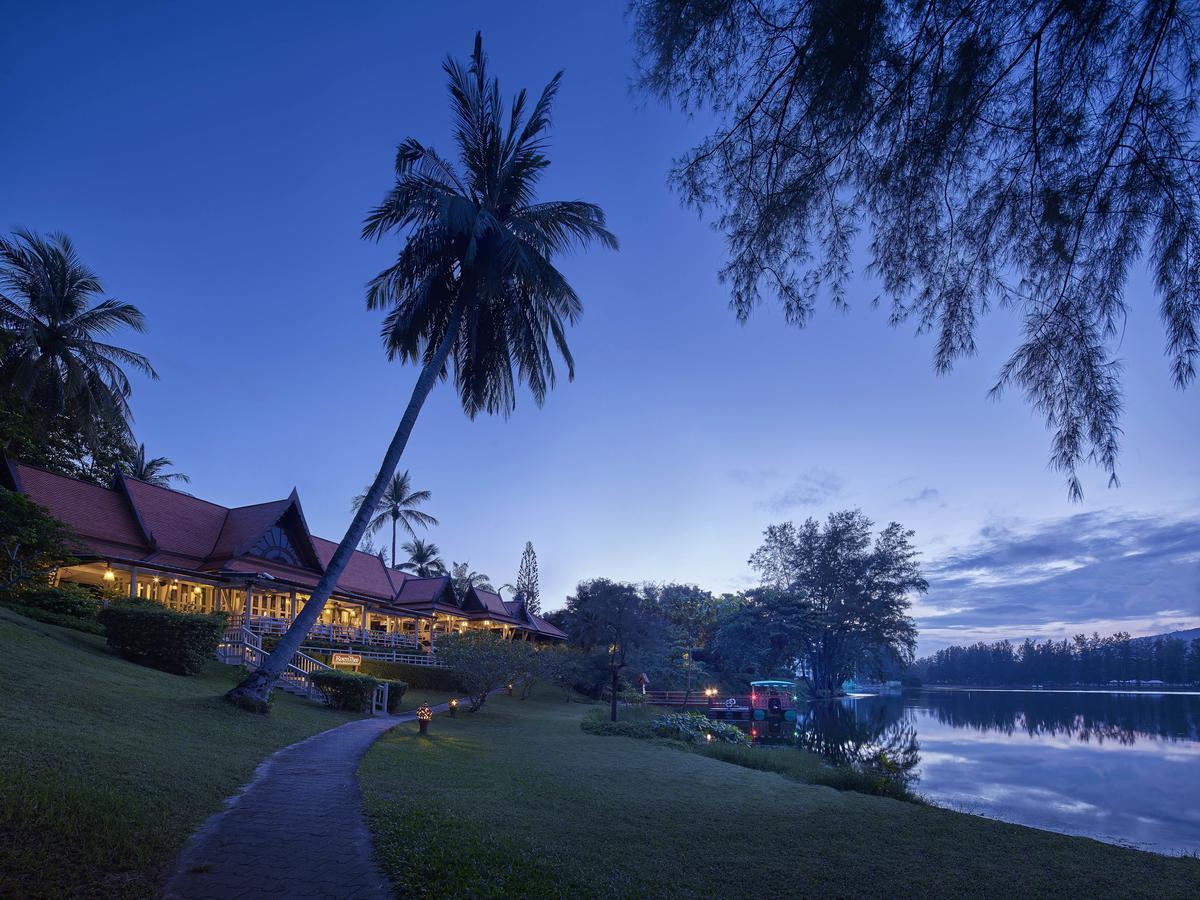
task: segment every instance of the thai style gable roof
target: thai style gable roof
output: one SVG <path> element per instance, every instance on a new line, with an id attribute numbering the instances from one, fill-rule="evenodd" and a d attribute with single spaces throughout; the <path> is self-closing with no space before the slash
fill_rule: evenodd
<path id="1" fill-rule="evenodd" d="M 34 502 L 44 507 L 70 527 L 78 536 L 89 542 L 98 541 L 129 556 L 136 558 L 146 554 L 150 548 L 124 494 L 118 491 L 102 487 L 13 461 L 8 468 L 16 487 Z"/>
<path id="2" fill-rule="evenodd" d="M 154 485 L 118 474 L 117 484 L 123 487 L 132 510 L 143 524 L 154 547 L 161 553 L 180 558 L 203 560 L 210 555 L 225 522 L 228 511 L 225 507 L 199 499 L 165 487 Z"/>
<path id="3" fill-rule="evenodd" d="M 397 593 L 383 561 L 374 555 L 355 550 L 339 580 L 339 585 L 356 592 L 391 599 L 395 598 Z M 312 540 L 323 567 L 328 565 L 338 545 L 334 542 L 313 536 Z"/>

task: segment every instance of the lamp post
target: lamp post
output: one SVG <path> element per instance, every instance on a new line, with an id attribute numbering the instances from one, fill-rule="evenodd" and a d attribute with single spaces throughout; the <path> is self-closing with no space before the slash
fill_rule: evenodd
<path id="1" fill-rule="evenodd" d="M 419 725 L 419 734 L 426 735 L 428 731 L 429 724 L 433 716 L 432 709 L 428 704 L 422 704 L 417 711 L 417 717 Z"/>
<path id="2" fill-rule="evenodd" d="M 449 714 L 451 718 L 456 718 L 457 709 L 459 704 L 458 699 L 449 699 L 448 706 Z"/>

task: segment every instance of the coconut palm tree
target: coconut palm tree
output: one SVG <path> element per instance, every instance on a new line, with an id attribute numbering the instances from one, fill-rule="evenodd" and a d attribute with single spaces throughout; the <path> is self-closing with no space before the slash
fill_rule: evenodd
<path id="1" fill-rule="evenodd" d="M 473 586 L 491 592 L 495 591 L 488 575 L 471 570 L 469 562 L 452 562 L 451 573 L 456 593 L 461 597 Z"/>
<path id="2" fill-rule="evenodd" d="M 391 477 L 373 516 L 368 522 L 366 534 L 373 535 L 391 521 L 391 567 L 396 568 L 396 541 L 398 524 L 406 530 L 412 538 L 416 538 L 415 526 L 426 528 L 438 524 L 438 519 L 415 508 L 432 498 L 428 490 L 413 491 L 408 470 Z M 352 506 L 355 513 L 367 501 L 368 491 L 353 498 Z"/>
<path id="3" fill-rule="evenodd" d="M 539 406 L 556 378 L 552 350 L 564 357 L 570 378 L 574 369 L 565 331 L 582 313 L 581 299 L 551 261 L 557 254 L 596 242 L 616 248 L 600 207 L 578 200 L 535 202 L 535 188 L 549 161 L 544 153 L 551 106 L 562 74 L 555 76 L 530 108 L 524 91 L 505 109 L 497 80 L 488 78 L 479 34 L 469 66 L 446 60 L 459 166 L 412 138 L 399 145 L 394 186 L 364 223 L 363 237 L 377 240 L 394 232 L 407 237 L 395 263 L 370 281 L 366 300 L 371 309 L 388 309 L 381 332 L 389 357 L 421 365 L 420 375 L 376 477 L 310 599 L 269 658 L 228 695 L 232 701 L 252 710 L 266 711 L 270 690 L 315 622 L 369 522 L 400 459 L 425 400 L 437 381 L 453 377 L 463 408 L 470 418 L 482 411 L 507 415 L 514 408 L 516 384 L 525 382 Z"/>
<path id="4" fill-rule="evenodd" d="M 408 554 L 408 559 L 393 567 L 423 578 L 443 575 L 446 571 L 444 562 L 440 556 L 440 550 L 435 543 L 425 541 L 419 538 L 414 539 L 401 545 L 401 549 Z"/>
<path id="5" fill-rule="evenodd" d="M 121 466 L 123 472 L 128 476 L 147 483 L 168 488 L 174 482 L 190 483 L 190 477 L 182 473 L 165 471 L 174 463 L 167 457 L 158 457 L 147 459 L 144 443 L 138 443 L 136 454 L 132 454 Z"/>
<path id="6" fill-rule="evenodd" d="M 0 323 L 9 336 L 0 361 L 0 377 L 18 399 L 36 405 L 46 415 L 66 414 L 87 434 L 94 434 L 100 421 L 113 421 L 127 428 L 131 416 L 128 400 L 132 390 L 125 368 L 129 368 L 156 379 L 157 374 L 145 356 L 104 341 L 106 336 L 122 328 L 145 331 L 144 317 L 136 307 L 112 298 L 94 301 L 103 290 L 97 275 L 82 264 L 70 239 L 62 233 L 45 238 L 27 230 L 18 230 L 11 239 L 0 239 Z"/>

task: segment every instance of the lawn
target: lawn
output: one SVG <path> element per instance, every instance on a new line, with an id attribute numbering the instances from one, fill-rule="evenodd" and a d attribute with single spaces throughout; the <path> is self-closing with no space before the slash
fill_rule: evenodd
<path id="1" fill-rule="evenodd" d="M 240 670 L 213 662 L 201 676 L 189 678 L 162 673 L 121 660 L 107 651 L 103 638 L 36 622 L 0 607 L 0 774 L 0 897 L 141 897 L 155 895 L 164 871 L 193 830 L 251 777 L 258 763 L 276 749 L 355 718 L 277 691 L 272 715 L 258 718 L 223 703 L 220 695 L 234 684 Z M 406 708 L 431 695 L 424 693 L 406 697 Z"/>
<path id="2" fill-rule="evenodd" d="M 1170 858 L 988 820 L 927 806 L 802 783 L 777 773 L 754 770 L 645 740 L 586 734 L 578 725 L 588 706 L 562 703 L 561 694 L 548 692 L 529 701 L 495 696 L 478 715 L 436 716 L 428 738 L 417 737 L 415 725 L 401 726 L 378 742 L 364 760 L 359 772 L 378 853 L 400 895 L 580 897 L 595 896 L 1029 896 L 1195 897 L 1200 880 L 1199 860 Z"/>

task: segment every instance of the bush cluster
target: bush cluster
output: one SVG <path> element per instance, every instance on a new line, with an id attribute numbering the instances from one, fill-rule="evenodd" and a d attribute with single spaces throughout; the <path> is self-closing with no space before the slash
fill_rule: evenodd
<path id="1" fill-rule="evenodd" d="M 652 739 L 657 735 L 650 723 L 638 720 L 623 720 L 611 723 L 605 715 L 595 711 L 582 719 L 581 724 L 581 729 L 590 734 L 602 736 L 618 736 L 645 739 Z"/>
<path id="2" fill-rule="evenodd" d="M 317 670 L 311 676 L 314 685 L 324 694 L 327 705 L 335 709 L 356 712 L 370 712 L 374 691 L 381 682 L 369 676 L 341 670 Z"/>
<path id="3" fill-rule="evenodd" d="M 97 616 L 102 607 L 102 602 L 95 594 L 79 585 L 65 583 L 56 588 L 45 584 L 35 584 L 0 595 L 0 602 L 23 615 L 42 622 L 96 634 L 103 634 L 104 630 L 97 620 Z"/>
<path id="4" fill-rule="evenodd" d="M 360 673 L 367 674 L 383 680 L 399 680 L 409 687 L 420 690 L 442 691 L 453 693 L 465 690 L 460 675 L 453 670 L 364 659 L 359 668 Z"/>
<path id="5" fill-rule="evenodd" d="M 703 713 L 689 712 L 674 712 L 656 716 L 652 723 L 654 733 L 661 737 L 679 740 L 689 743 L 702 743 L 715 742 L 742 745 L 750 745 L 750 740 L 742 730 L 726 722 L 710 720 Z"/>
<path id="6" fill-rule="evenodd" d="M 129 601 L 112 605 L 100 611 L 98 619 L 105 630 L 108 645 L 127 659 L 176 674 L 195 675 L 213 658 L 227 622 L 225 613 L 203 614 L 177 612 L 150 602 Z"/>

